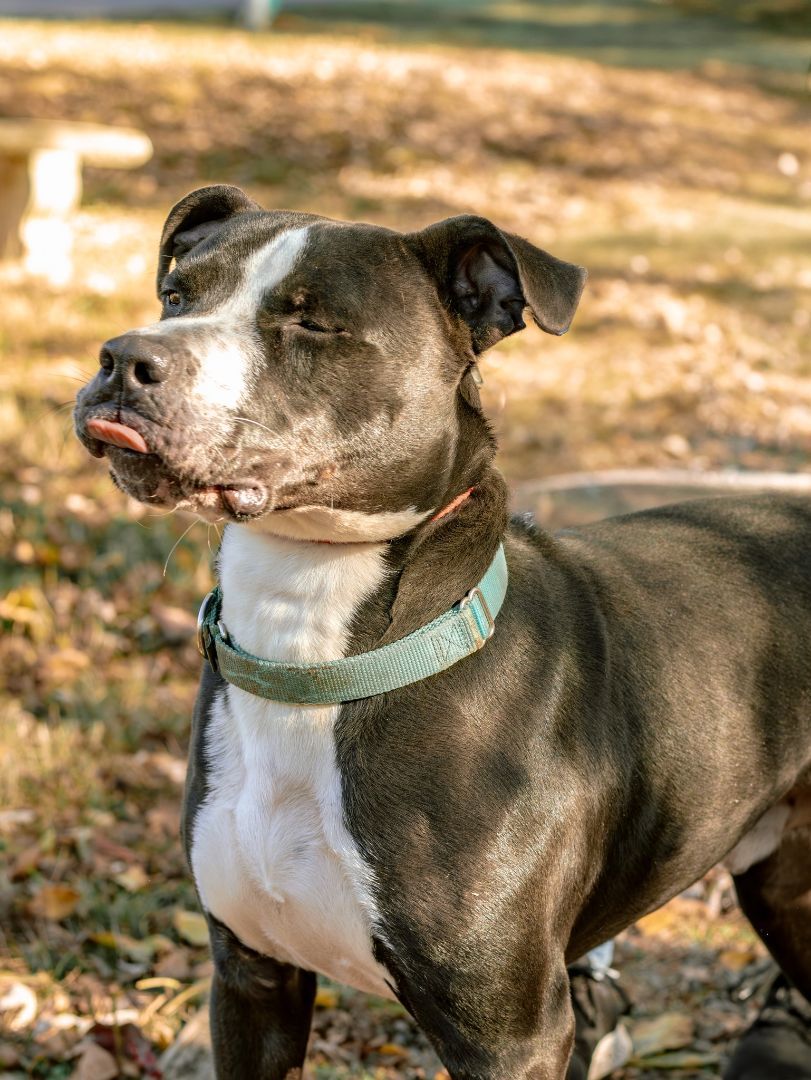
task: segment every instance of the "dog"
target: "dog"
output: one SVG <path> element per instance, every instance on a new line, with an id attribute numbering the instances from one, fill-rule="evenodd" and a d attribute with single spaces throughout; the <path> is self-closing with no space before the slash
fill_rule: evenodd
<path id="1" fill-rule="evenodd" d="M 107 457 L 114 483 L 139 501 L 227 522 L 219 555 L 219 591 L 202 612 L 204 670 L 194 714 L 182 837 L 210 931 L 215 967 L 211 998 L 212 1037 L 218 1077 L 277 1080 L 301 1075 L 318 973 L 403 1003 L 428 1035 L 453 1080 L 559 1080 L 567 1071 L 575 1031 L 566 965 L 684 889 L 726 857 L 744 910 L 785 974 L 811 997 L 811 502 L 785 497 L 707 499 L 630 515 L 551 536 L 524 521 L 508 519 L 505 484 L 493 465 L 496 443 L 480 406 L 476 362 L 483 351 L 523 327 L 526 310 L 552 336 L 569 329 L 587 274 L 480 217 L 461 215 L 409 234 L 294 212 L 264 211 L 238 188 L 218 184 L 188 194 L 168 214 L 159 250 L 160 321 L 107 341 L 98 372 L 77 398 L 75 430 L 91 454 Z"/>

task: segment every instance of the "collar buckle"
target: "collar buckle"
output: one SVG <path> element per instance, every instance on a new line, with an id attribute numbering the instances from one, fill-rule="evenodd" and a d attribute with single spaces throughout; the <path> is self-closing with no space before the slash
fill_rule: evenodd
<path id="1" fill-rule="evenodd" d="M 479 649 L 493 636 L 495 628 L 495 619 L 491 611 L 480 586 L 476 585 L 463 597 L 458 606 L 460 610 L 470 607 L 478 634 L 481 639 Z M 479 615 L 480 611 L 484 617 L 484 626 L 482 627 Z"/>
<path id="2" fill-rule="evenodd" d="M 211 607 L 216 598 L 215 590 L 211 590 L 205 597 L 200 607 L 197 618 L 197 647 L 202 657 L 207 660 L 214 671 L 218 671 L 218 663 L 215 642 L 208 622 Z"/>

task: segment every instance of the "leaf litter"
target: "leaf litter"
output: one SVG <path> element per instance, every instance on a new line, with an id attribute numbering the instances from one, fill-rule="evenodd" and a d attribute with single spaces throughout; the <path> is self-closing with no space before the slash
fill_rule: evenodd
<path id="1" fill-rule="evenodd" d="M 718 64 L 687 72 L 624 68 L 528 52 L 413 44 L 396 50 L 363 37 L 280 34 L 254 38 L 230 29 L 6 22 L 0 42 L 0 113 L 135 124 L 147 130 L 156 147 L 155 159 L 135 175 L 87 169 L 85 202 L 76 220 L 75 279 L 60 292 L 4 268 L 3 389 L 0 399 L 0 661 L 4 675 L 0 698 L 0 1066 L 10 1077 L 160 1076 L 160 1057 L 200 1008 L 212 977 L 203 924 L 177 838 L 188 724 L 198 672 L 193 613 L 210 584 L 214 537 L 126 500 L 74 442 L 66 400 L 92 371 L 100 342 L 125 328 L 153 321 L 152 268 L 162 217 L 176 198 L 197 184 L 217 180 L 243 184 L 265 202 L 411 229 L 461 211 L 481 213 L 590 269 L 590 285 L 571 335 L 556 343 L 528 331 L 484 361 L 485 399 L 502 441 L 501 464 L 511 480 L 619 466 L 804 469 L 811 449 L 811 266 L 800 238 L 811 222 L 806 103 L 768 88 L 748 70 Z M 729 1046 L 753 1016 L 770 970 L 764 951 L 737 909 L 728 876 L 718 870 L 621 936 L 616 961 L 635 1006 L 629 1025 L 636 1055 L 618 1077 L 717 1076 Z M 325 983 L 319 989 L 309 1061 L 318 1080 L 445 1077 L 427 1043 L 400 1007 Z"/>

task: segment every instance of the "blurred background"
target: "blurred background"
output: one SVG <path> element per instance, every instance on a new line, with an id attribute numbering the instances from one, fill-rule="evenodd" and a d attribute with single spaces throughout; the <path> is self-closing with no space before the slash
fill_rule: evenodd
<path id="1" fill-rule="evenodd" d="M 210 585 L 215 529 L 153 514 L 123 497 L 71 436 L 71 398 L 95 370 L 101 341 L 158 317 L 153 284 L 158 235 L 168 208 L 189 189 L 216 180 L 240 184 L 262 203 L 412 229 L 453 214 L 475 211 L 590 270 L 589 285 L 571 333 L 559 341 L 530 329 L 488 354 L 482 366 L 487 407 L 501 439 L 501 466 L 516 490 L 516 504 L 555 526 L 691 491 L 698 473 L 712 485 L 778 483 L 804 489 L 811 440 L 811 157 L 809 153 L 811 10 L 808 0 L 389 0 L 385 3 L 234 0 L 0 0 L 0 623 L 0 1073 L 7 1077 L 207 1076 L 205 1052 L 194 1033 L 160 1065 L 158 1058 L 204 1003 L 210 971 L 202 923 L 176 838 L 187 734 L 199 663 L 193 640 L 194 612 Z M 633 1001 L 634 1056 L 617 1077 L 718 1077 L 728 1046 L 755 1009 L 769 964 L 736 909 L 728 877 L 718 871 L 622 935 L 616 960 Z M 445 1076 L 401 1008 L 325 983 L 319 995 L 310 1062 L 317 1080 Z"/>

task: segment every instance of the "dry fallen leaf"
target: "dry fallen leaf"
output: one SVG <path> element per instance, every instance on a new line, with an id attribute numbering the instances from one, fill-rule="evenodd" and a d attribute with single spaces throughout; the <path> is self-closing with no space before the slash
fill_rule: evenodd
<path id="1" fill-rule="evenodd" d="M 719 1058 L 717 1054 L 707 1053 L 700 1053 L 692 1051 L 677 1051 L 646 1058 L 633 1058 L 630 1063 L 646 1069 L 675 1070 L 701 1069 L 718 1065 Z"/>
<path id="2" fill-rule="evenodd" d="M 43 851 L 38 841 L 22 850 L 16 857 L 11 865 L 9 873 L 10 879 L 15 882 L 23 879 L 33 873 L 43 855 Z"/>
<path id="3" fill-rule="evenodd" d="M 158 954 L 168 952 L 174 947 L 172 942 L 164 935 L 154 934 L 142 939 L 135 939 L 126 934 L 109 931 L 99 931 L 89 935 L 90 940 L 107 948 L 113 949 L 135 962 L 140 963 L 148 963 Z"/>
<path id="4" fill-rule="evenodd" d="M 171 644 L 179 644 L 193 636 L 196 632 L 196 618 L 193 613 L 185 609 L 169 605 L 155 604 L 151 612 L 166 641 Z"/>
<path id="5" fill-rule="evenodd" d="M 338 992 L 328 987 L 320 986 L 317 991 L 315 1001 L 315 1005 L 322 1008 L 336 1008 L 339 1004 L 340 999 Z"/>
<path id="6" fill-rule="evenodd" d="M 187 980 L 191 974 L 191 967 L 188 955 L 185 949 L 178 947 L 168 952 L 155 964 L 154 969 L 157 976 L 180 980 Z"/>
<path id="7" fill-rule="evenodd" d="M 679 1049 L 691 1043 L 694 1033 L 694 1024 L 692 1018 L 686 1014 L 675 1012 L 668 1012 L 653 1018 L 635 1021 L 630 1028 L 635 1057 L 643 1058 L 669 1050 Z"/>
<path id="8" fill-rule="evenodd" d="M 387 1042 L 377 1048 L 377 1052 L 382 1055 L 402 1058 L 404 1059 L 409 1057 L 410 1053 L 408 1049 L 395 1043 Z"/>
<path id="9" fill-rule="evenodd" d="M 12 1031 L 20 1031 L 29 1026 L 37 1015 L 37 999 L 32 989 L 23 983 L 15 981 L 0 987 L 0 1012 L 3 1016 L 3 1026 Z"/>
<path id="10" fill-rule="evenodd" d="M 88 1042 L 83 1049 L 70 1080 L 114 1080 L 119 1074 L 119 1069 L 115 1059 L 109 1052 L 94 1042 Z"/>
<path id="11" fill-rule="evenodd" d="M 94 1024 L 90 1030 L 89 1035 L 107 1054 L 114 1053 L 121 1058 L 121 1071 L 123 1075 L 154 1078 L 160 1080 L 162 1073 L 153 1046 L 136 1024 L 129 1022 L 119 1027 L 100 1023 Z"/>
<path id="12" fill-rule="evenodd" d="M 638 920 L 635 925 L 639 932 L 646 936 L 654 936 L 662 932 L 672 929 L 675 920 L 673 911 L 666 907 L 656 910 Z"/>
<path id="13" fill-rule="evenodd" d="M 721 963 L 726 967 L 733 971 L 739 971 L 751 964 L 757 957 L 757 951 L 753 948 L 747 948 L 741 949 L 729 948 L 721 951 L 718 958 Z"/>
<path id="14" fill-rule="evenodd" d="M 90 657 L 85 653 L 73 648 L 64 648 L 55 651 L 45 658 L 40 668 L 40 675 L 48 683 L 54 686 L 62 686 L 69 684 L 90 666 Z"/>
<path id="15" fill-rule="evenodd" d="M 11 831 L 15 826 L 31 824 L 36 820 L 36 813 L 33 809 L 27 808 L 14 808 L 12 809 L 0 810 L 0 831 Z"/>
<path id="16" fill-rule="evenodd" d="M 140 860 L 141 856 L 130 848 L 126 847 L 111 840 L 101 830 L 95 830 L 92 839 L 94 850 L 100 855 L 108 859 L 121 861 L 129 863 L 136 863 Z"/>
<path id="17" fill-rule="evenodd" d="M 588 1072 L 588 1080 L 603 1080 L 627 1063 L 633 1054 L 633 1045 L 629 1032 L 624 1024 L 620 1023 L 613 1031 L 600 1040 L 593 1055 Z"/>
<path id="18" fill-rule="evenodd" d="M 11 1070 L 20 1064 L 20 1054 L 18 1048 L 10 1043 L 0 1043 L 0 1069 L 5 1070 Z"/>
<path id="19" fill-rule="evenodd" d="M 207 924 L 204 916 L 198 912 L 179 909 L 174 912 L 173 921 L 174 927 L 181 938 L 189 944 L 197 946 L 206 945 L 209 941 Z"/>
<path id="20" fill-rule="evenodd" d="M 180 807 L 177 800 L 160 802 L 148 810 L 146 816 L 149 832 L 158 837 L 176 837 L 180 831 Z"/>
<path id="21" fill-rule="evenodd" d="M 114 876 L 114 881 L 129 892 L 136 892 L 145 887 L 149 882 L 149 877 L 144 870 L 139 864 L 133 864 L 124 871 Z"/>
<path id="22" fill-rule="evenodd" d="M 31 901 L 29 906 L 32 913 L 38 917 L 53 921 L 59 921 L 68 917 L 74 913 L 81 897 L 79 892 L 70 886 L 62 884 L 46 884 L 38 892 Z"/>

